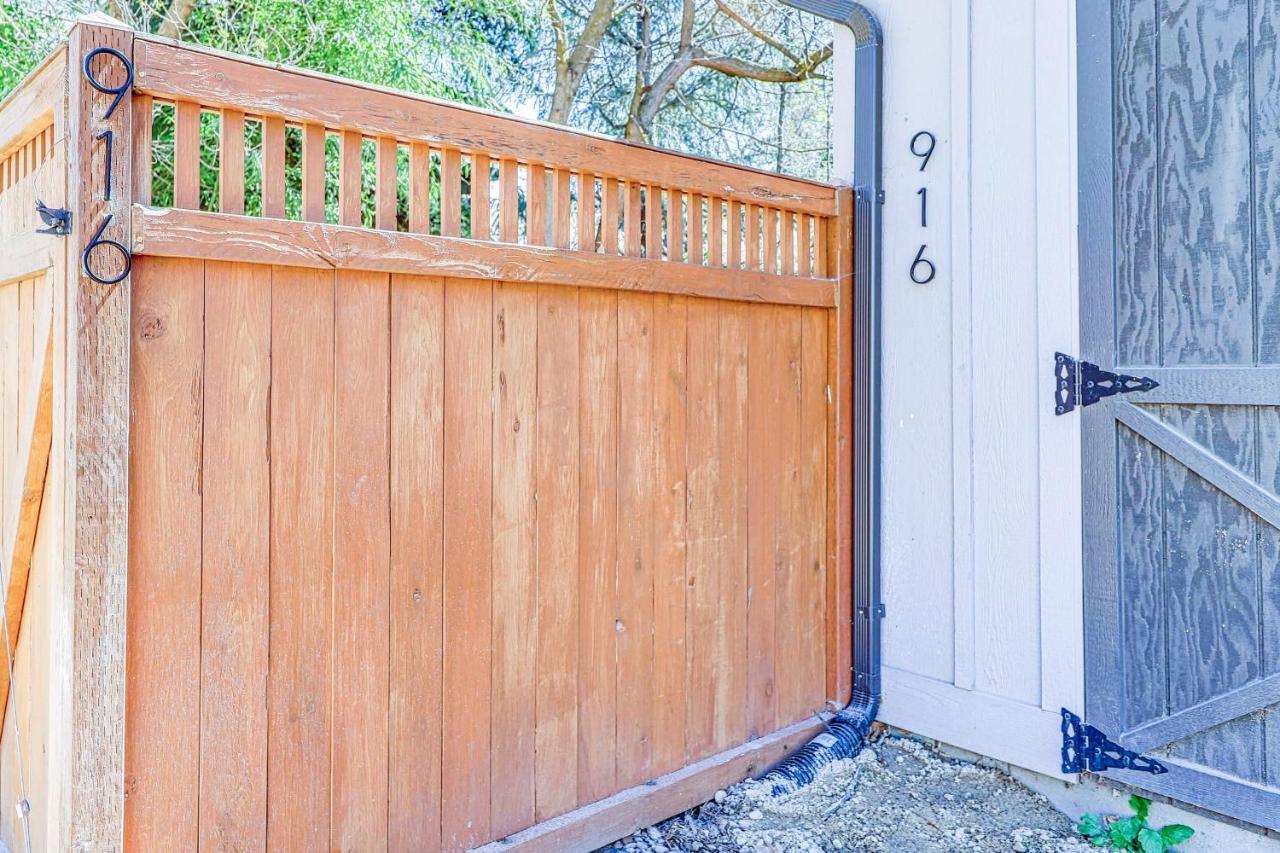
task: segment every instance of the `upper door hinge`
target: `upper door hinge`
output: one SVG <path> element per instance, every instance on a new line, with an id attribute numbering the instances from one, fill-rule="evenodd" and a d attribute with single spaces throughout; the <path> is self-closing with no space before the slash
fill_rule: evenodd
<path id="1" fill-rule="evenodd" d="M 1065 708 L 1061 708 L 1062 750 L 1062 773 L 1099 772 L 1109 769 L 1123 769 L 1157 775 L 1167 773 L 1169 769 L 1157 761 L 1124 748 L 1114 742 L 1098 729 L 1085 723 L 1076 715 Z"/>
<path id="2" fill-rule="evenodd" d="M 1089 406 L 1107 397 L 1122 393 L 1148 392 L 1159 386 L 1158 382 L 1150 378 L 1119 374 L 1101 369 L 1098 365 L 1085 361 L 1079 361 L 1058 351 L 1055 355 L 1054 371 L 1055 387 L 1055 415 L 1063 415 L 1074 410 L 1078 402 L 1081 407 Z"/>

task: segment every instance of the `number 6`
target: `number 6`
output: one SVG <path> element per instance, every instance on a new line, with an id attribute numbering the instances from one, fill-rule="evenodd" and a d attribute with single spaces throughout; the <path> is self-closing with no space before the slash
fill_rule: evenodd
<path id="1" fill-rule="evenodd" d="M 923 285 L 932 281 L 936 274 L 936 268 L 932 261 L 924 258 L 924 253 L 927 246 L 922 244 L 910 267 L 909 274 L 911 279 L 914 283 Z M 927 270 L 927 274 L 918 274 L 918 270 L 922 267 Z"/>
<path id="2" fill-rule="evenodd" d="M 84 271 L 91 279 L 102 284 L 114 284 L 120 282 L 129 275 L 131 268 L 131 255 L 127 248 L 117 241 L 100 239 L 107 225 L 112 220 L 113 214 L 108 214 L 103 221 L 86 247 L 82 255 L 82 263 Z M 90 266 L 90 255 L 97 246 L 106 246 L 115 249 L 124 259 L 123 271 L 111 278 L 103 278 L 96 274 Z"/>

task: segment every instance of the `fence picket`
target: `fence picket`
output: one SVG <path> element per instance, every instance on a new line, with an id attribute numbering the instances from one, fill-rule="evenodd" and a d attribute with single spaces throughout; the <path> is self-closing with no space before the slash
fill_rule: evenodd
<path id="1" fill-rule="evenodd" d="M 226 109 L 222 111 L 220 154 L 220 179 L 219 183 L 220 197 L 219 205 L 221 212 L 235 214 L 244 214 L 244 114 L 237 110 Z"/>

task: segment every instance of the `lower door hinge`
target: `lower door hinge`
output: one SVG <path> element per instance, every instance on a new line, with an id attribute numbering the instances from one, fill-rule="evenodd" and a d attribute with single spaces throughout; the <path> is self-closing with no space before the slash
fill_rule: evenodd
<path id="1" fill-rule="evenodd" d="M 1061 708 L 1062 751 L 1062 773 L 1100 772 L 1109 769 L 1123 769 L 1157 775 L 1167 773 L 1169 769 L 1157 761 L 1124 748 L 1111 740 L 1100 730 L 1083 722 L 1079 717 L 1067 709 Z"/>
<path id="2" fill-rule="evenodd" d="M 1062 415 L 1073 411 L 1078 403 L 1080 407 L 1087 407 L 1107 397 L 1123 393 L 1148 392 L 1159 386 L 1158 382 L 1150 378 L 1119 374 L 1101 369 L 1098 365 L 1057 352 L 1055 356 L 1054 369 L 1054 398 L 1056 415 Z"/>

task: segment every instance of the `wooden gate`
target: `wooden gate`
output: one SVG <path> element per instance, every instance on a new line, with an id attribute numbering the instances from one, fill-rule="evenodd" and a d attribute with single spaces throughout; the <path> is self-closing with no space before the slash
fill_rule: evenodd
<path id="1" fill-rule="evenodd" d="M 122 643 L 125 681 L 75 668 L 71 690 L 99 702 L 79 739 L 89 753 L 69 773 L 92 782 L 72 803 L 64 832 L 107 845 L 122 832 L 126 849 L 465 849 L 497 841 L 550 850 L 591 848 L 685 807 L 787 755 L 821 728 L 817 713 L 848 701 L 850 686 L 850 192 L 170 43 L 90 21 L 72 32 L 64 84 L 78 103 L 67 137 L 84 164 L 72 190 L 74 264 L 95 236 L 132 249 L 132 274 L 103 285 L 123 269 L 112 246 L 93 247 L 58 328 L 81 330 L 67 366 L 80 415 L 125 413 L 107 446 L 126 463 L 83 466 L 99 443 L 77 444 L 74 523 L 80 577 L 122 575 L 78 612 L 88 644 L 105 658 Z M 94 514 L 92 498 L 119 488 L 128 497 L 117 512 Z M 89 63 L 106 92 L 78 80 L 90 49 L 113 47 Z M 112 552 L 112 530 L 127 535 L 127 552 Z"/>
<path id="2" fill-rule="evenodd" d="M 1090 1 L 1081 5 L 1083 264 L 1081 274 L 1084 357 L 1112 370 L 1156 379 L 1161 385 L 1150 393 L 1113 397 L 1084 410 L 1087 718 L 1134 750 L 1155 753 L 1170 771 L 1158 777 L 1121 770 L 1108 773 L 1131 784 L 1271 828 L 1280 828 L 1280 441 L 1280 333 L 1275 154 L 1280 141 L 1276 94 L 1277 20 L 1274 3 Z"/>

